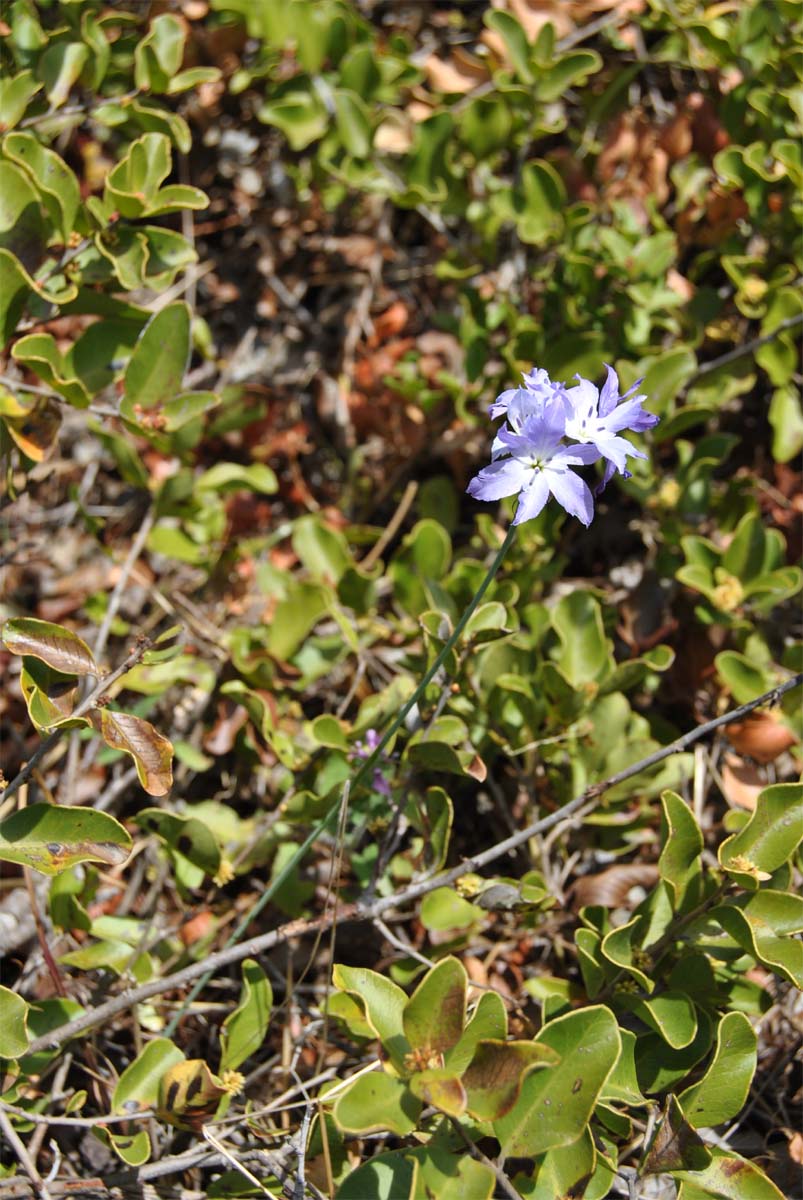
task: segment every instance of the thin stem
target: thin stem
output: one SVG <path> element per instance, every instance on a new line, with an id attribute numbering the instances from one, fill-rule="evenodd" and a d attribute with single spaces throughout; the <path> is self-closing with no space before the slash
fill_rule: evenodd
<path id="1" fill-rule="evenodd" d="M 35 1164 L 32 1160 L 25 1145 L 19 1137 L 5 1112 L 0 1109 L 0 1130 L 10 1149 L 16 1154 L 19 1161 L 42 1200 L 51 1200 L 51 1195 Z"/>
<path id="2" fill-rule="evenodd" d="M 471 617 L 486 593 L 515 537 L 516 527 L 511 525 L 483 581 L 435 660 L 370 754 L 356 770 L 348 783 L 351 793 L 371 776 L 385 748 L 403 724 L 408 715 L 438 673 L 462 634 Z M 341 806 L 336 803 L 311 831 L 282 869 L 273 879 L 255 904 L 239 923 L 224 946 L 224 952 L 236 946 L 251 923 L 270 901 L 278 890 L 291 875 L 312 846 L 333 823 Z M 211 968 L 193 987 L 179 1010 L 174 1016 L 165 1031 L 165 1037 L 172 1037 L 183 1014 L 211 979 L 213 972 Z"/>
<path id="3" fill-rule="evenodd" d="M 772 341 L 784 331 L 803 323 L 803 313 L 799 313 L 782 321 L 771 331 L 738 347 L 699 367 L 692 377 L 691 382 L 698 378 L 753 352 Z"/>
<path id="4" fill-rule="evenodd" d="M 155 520 L 155 511 L 152 507 L 145 516 L 133 540 L 128 553 L 121 567 L 119 576 L 112 593 L 98 633 L 94 649 L 94 655 L 97 661 L 103 656 L 111 629 L 113 623 L 127 586 L 129 577 L 141 553 Z"/>
<path id="5" fill-rule="evenodd" d="M 402 907 L 437 888 L 450 885 L 462 876 L 490 863 L 538 834 L 546 831 L 612 787 L 639 774 L 645 769 L 681 751 L 723 726 L 735 722 L 762 705 L 773 704 L 784 694 L 803 683 L 803 672 L 756 699 L 706 723 L 653 754 L 600 783 L 595 784 L 551 814 L 538 820 L 504 841 L 446 871 L 413 884 L 394 895 L 375 900 L 369 905 L 354 904 L 342 907 L 338 914 L 339 920 L 372 921 L 390 910 Z M 219 969 L 248 957 L 257 957 L 292 939 L 328 928 L 333 918 L 333 913 L 318 918 L 293 920 L 278 928 L 252 938 L 239 945 L 229 946 L 210 955 L 201 963 L 194 963 L 174 973 L 125 991 L 102 1005 L 33 1040 L 25 1051 L 27 1055 L 57 1047 L 76 1035 L 106 1022 L 120 1013 L 156 995 L 179 988 L 203 975 L 209 976 Z"/>

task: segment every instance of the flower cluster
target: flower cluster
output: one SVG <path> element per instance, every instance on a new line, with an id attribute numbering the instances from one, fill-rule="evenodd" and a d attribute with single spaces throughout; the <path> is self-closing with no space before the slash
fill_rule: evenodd
<path id="1" fill-rule="evenodd" d="M 633 395 L 641 380 L 620 396 L 617 372 L 607 364 L 607 378 L 601 390 L 578 375 L 575 387 L 552 381 L 545 370 L 537 368 L 523 375 L 523 385 L 503 392 L 490 407 L 491 418 L 505 416 L 506 421 L 493 442 L 491 464 L 480 471 L 466 489 L 476 499 L 491 501 L 518 494 L 514 525 L 537 517 L 552 494 L 562 507 L 588 527 L 594 515 L 594 498 L 585 481 L 571 469 L 605 459 L 605 470 L 596 494 L 600 493 L 617 470 L 627 479 L 626 457 L 647 457 L 622 435 L 623 431 L 643 432 L 657 424 L 659 417 L 642 409 L 646 395 Z"/>

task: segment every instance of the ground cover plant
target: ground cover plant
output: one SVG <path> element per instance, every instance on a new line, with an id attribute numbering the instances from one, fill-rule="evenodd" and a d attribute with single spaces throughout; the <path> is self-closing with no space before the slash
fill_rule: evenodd
<path id="1" fill-rule="evenodd" d="M 801 589 L 800 221 L 803 25 L 798 4 L 688 0 L 409 0 L 191 0 L 145 4 L 12 0 L 0 12 L 0 435 L 4 483 L 0 948 L 0 1197 L 128 1194 L 364 1198 L 768 1200 L 799 1196 L 801 1067 Z"/>

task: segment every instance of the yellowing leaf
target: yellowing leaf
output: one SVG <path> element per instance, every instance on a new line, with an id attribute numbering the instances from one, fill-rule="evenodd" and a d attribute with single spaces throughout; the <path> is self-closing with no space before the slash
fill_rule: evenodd
<path id="1" fill-rule="evenodd" d="M 11 653 L 39 658 L 57 671 L 70 675 L 98 675 L 98 670 L 90 649 L 80 637 L 63 627 L 53 623 L 33 618 L 15 618 L 5 622 L 1 638 Z"/>
<path id="2" fill-rule="evenodd" d="M 230 1088 L 225 1087 L 220 1079 L 212 1073 L 205 1060 L 195 1059 L 181 1062 L 169 1068 L 160 1081 L 157 1111 L 160 1117 L 178 1128 L 189 1129 L 197 1132 L 206 1121 L 214 1117 L 222 1098 L 230 1093 Z"/>
<path id="3" fill-rule="evenodd" d="M 130 755 L 134 760 L 140 782 L 149 794 L 159 796 L 166 794 L 172 786 L 172 744 L 147 721 L 134 715 L 105 709 L 94 709 L 89 715 L 90 722 L 100 733 L 107 745 Z"/>

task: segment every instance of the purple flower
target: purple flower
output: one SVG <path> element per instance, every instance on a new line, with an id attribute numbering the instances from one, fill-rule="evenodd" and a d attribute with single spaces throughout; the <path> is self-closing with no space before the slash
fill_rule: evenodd
<path id="1" fill-rule="evenodd" d="M 656 425 L 658 417 L 643 410 L 644 395 L 633 396 L 641 380 L 620 397 L 618 377 L 614 369 L 606 364 L 608 373 L 601 391 L 592 383 L 577 376 L 578 384 L 570 388 L 551 380 L 545 370 L 536 368 L 523 375 L 523 385 L 503 391 L 489 408 L 491 417 L 507 417 L 492 444 L 490 465 L 482 469 L 466 488 L 474 498 L 490 501 L 518 494 L 519 501 L 513 524 L 518 524 L 539 515 L 551 494 L 566 511 L 588 525 L 594 515 L 593 498 L 587 485 L 570 468 L 606 459 L 605 473 L 596 494 L 600 493 L 616 470 L 629 477 L 626 465 L 627 457 L 647 457 L 620 433 L 625 430 L 642 432 Z M 563 438 L 569 438 L 575 445 L 565 445 Z"/>
<path id="2" fill-rule="evenodd" d="M 526 408 L 529 403 L 534 407 L 559 395 L 565 398 L 566 392 L 564 384 L 551 381 L 546 370 L 534 367 L 530 372 L 522 374 L 524 385 L 516 388 L 509 389 L 501 393 L 489 408 L 489 414 L 493 420 L 502 415 L 509 415 L 509 409 L 515 400 L 521 409 Z"/>
<path id="3" fill-rule="evenodd" d="M 359 740 L 355 742 L 348 757 L 353 760 L 364 761 L 369 758 L 378 746 L 381 740 L 380 735 L 375 729 L 371 728 L 366 731 L 365 741 Z M 372 785 L 375 792 L 389 798 L 392 794 L 390 785 L 378 765 L 373 771 Z M 383 758 L 388 757 L 383 754 Z"/>
<path id="4" fill-rule="evenodd" d="M 578 384 L 567 391 L 570 413 L 565 426 L 565 435 L 579 442 L 595 445 L 601 457 L 607 460 L 603 479 L 597 490 L 597 495 L 602 491 L 617 470 L 627 479 L 631 474 L 626 467 L 627 456 L 645 459 L 646 455 L 620 434 L 624 430 L 642 432 L 656 425 L 659 419 L 656 415 L 644 411 L 642 405 L 647 396 L 641 395 L 628 399 L 641 383 L 641 378 L 623 395 L 619 395 L 618 374 L 607 363 L 607 377 L 601 391 L 592 383 L 577 376 Z"/>
<path id="5" fill-rule="evenodd" d="M 539 410 L 527 415 L 513 413 L 517 428 L 502 428 L 496 440 L 500 454 L 505 453 L 510 457 L 498 457 L 469 483 L 467 490 L 474 498 L 489 501 L 519 493 L 519 502 L 513 523 L 518 524 L 536 517 L 552 494 L 565 510 L 587 526 L 593 517 L 593 499 L 587 484 L 569 468 L 595 462 L 601 456 L 594 445 L 566 446 L 561 444 L 566 422 L 566 410 L 562 398 L 554 396 L 538 405 Z"/>

